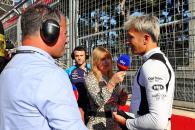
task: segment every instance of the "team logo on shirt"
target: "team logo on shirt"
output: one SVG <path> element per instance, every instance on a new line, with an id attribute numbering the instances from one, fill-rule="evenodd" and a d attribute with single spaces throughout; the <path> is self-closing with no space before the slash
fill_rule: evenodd
<path id="1" fill-rule="evenodd" d="M 154 76 L 156 77 L 148 77 L 148 81 L 151 82 L 156 81 L 154 82 L 159 82 L 160 80 L 164 80 L 160 77 Z"/>
<path id="2" fill-rule="evenodd" d="M 165 87 L 161 84 L 156 84 L 152 86 L 152 89 L 156 91 L 163 90 L 164 88 Z"/>
<path id="3" fill-rule="evenodd" d="M 72 74 L 72 78 L 73 80 L 76 79 L 82 79 L 83 77 L 82 78 L 81 73 L 80 75 L 76 69 Z"/>
<path id="4" fill-rule="evenodd" d="M 160 100 L 164 100 L 166 98 L 166 94 L 164 94 L 158 93 L 151 96 L 157 101 Z"/>

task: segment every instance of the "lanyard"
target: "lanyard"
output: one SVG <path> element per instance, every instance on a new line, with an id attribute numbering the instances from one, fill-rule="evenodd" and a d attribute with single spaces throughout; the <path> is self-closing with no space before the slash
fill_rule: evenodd
<path id="1" fill-rule="evenodd" d="M 41 55 L 45 56 L 45 55 L 37 51 L 31 50 L 16 50 L 16 53 L 15 54 L 28 53 L 37 53 Z"/>
<path id="2" fill-rule="evenodd" d="M 40 52 L 33 50 L 16 50 L 16 53 L 14 54 L 22 54 L 26 53 L 35 54 L 35 53 L 43 56 L 46 57 L 51 60 L 51 57 L 48 56 Z M 55 64 L 58 64 L 56 62 L 55 60 Z"/>

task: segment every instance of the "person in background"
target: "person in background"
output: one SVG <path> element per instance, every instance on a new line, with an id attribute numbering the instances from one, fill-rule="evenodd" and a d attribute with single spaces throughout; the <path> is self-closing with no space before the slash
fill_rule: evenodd
<path id="1" fill-rule="evenodd" d="M 137 72 L 133 84 L 132 89 L 132 93 L 130 111 L 135 115 L 135 119 L 126 119 L 115 112 L 113 112 L 113 116 L 115 120 L 122 125 L 124 125 L 130 130 L 161 130 L 170 129 L 170 120 L 172 112 L 172 107 L 174 95 L 175 83 L 175 75 L 171 65 L 165 55 L 160 49 L 157 45 L 159 38 L 160 32 L 160 28 L 159 21 L 156 16 L 146 15 L 141 15 L 143 16 L 132 17 L 125 23 L 125 27 L 128 31 L 128 43 L 131 48 L 132 53 L 138 55 L 142 55 L 144 62 Z"/>
<path id="2" fill-rule="evenodd" d="M 12 41 L 7 38 L 6 41 L 6 47 L 5 51 L 6 49 L 6 54 L 5 58 L 6 60 L 6 64 L 9 62 L 14 55 L 15 53 L 15 46 L 12 42 Z"/>
<path id="3" fill-rule="evenodd" d="M 6 54 L 6 49 L 5 51 L 6 47 L 6 42 L 5 38 L 3 25 L 1 21 L 0 22 L 0 74 L 4 68 L 6 64 L 6 58 L 5 60 Z"/>
<path id="4" fill-rule="evenodd" d="M 121 129 L 119 125 L 113 120 L 111 111 L 114 110 L 114 111 L 119 108 L 119 105 L 124 105 L 126 102 L 128 96 L 124 89 L 118 84 L 123 81 L 126 73 L 125 71 L 120 71 L 113 74 L 112 65 L 112 60 L 111 53 L 106 49 L 102 47 L 98 47 L 93 50 L 92 55 L 92 67 L 90 73 L 86 76 L 85 81 L 87 89 L 89 94 L 90 104 L 89 121 L 87 125 L 87 127 L 91 130 L 119 130 Z"/>
<path id="5" fill-rule="evenodd" d="M 86 88 L 84 82 L 84 78 L 88 73 L 90 69 L 90 63 L 89 65 L 86 61 L 88 58 L 89 57 L 84 47 L 85 46 L 76 46 L 71 55 L 72 59 L 75 60 L 75 65 L 72 66 L 66 69 L 66 71 L 68 74 L 71 81 L 72 82 L 74 91 L 76 92 L 76 89 L 78 90 L 78 95 L 77 97 L 77 93 L 75 94 L 78 99 L 78 104 L 82 118 L 85 123 L 86 124 L 88 120 L 87 115 L 87 109 L 89 109 L 89 100 L 87 94 Z"/>
<path id="6" fill-rule="evenodd" d="M 27 9 L 22 15 L 21 21 L 22 35 L 22 46 L 18 47 L 14 56 L 1 73 L 0 78 L 0 129 L 3 130 L 86 130 L 86 127 L 82 121 L 76 100 L 73 92 L 71 83 L 67 74 L 56 64 L 54 59 L 64 56 L 66 46 L 68 41 L 67 36 L 67 29 L 65 16 L 60 12 L 45 5 L 37 5 Z"/>

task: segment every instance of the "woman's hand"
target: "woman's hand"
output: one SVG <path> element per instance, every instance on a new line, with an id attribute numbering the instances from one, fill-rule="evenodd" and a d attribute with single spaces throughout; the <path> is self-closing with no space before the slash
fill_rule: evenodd
<path id="1" fill-rule="evenodd" d="M 109 81 L 107 86 L 110 92 L 111 91 L 113 90 L 113 87 L 114 89 L 116 85 L 124 80 L 124 75 L 125 77 L 126 73 L 125 71 L 120 71 L 116 73 L 115 73 Z"/>
<path id="2" fill-rule="evenodd" d="M 124 71 L 120 71 L 116 73 L 115 73 L 112 77 L 110 81 L 112 83 L 114 84 L 112 85 L 115 85 L 123 81 L 124 79 L 125 74 L 126 76 L 126 72 Z"/>

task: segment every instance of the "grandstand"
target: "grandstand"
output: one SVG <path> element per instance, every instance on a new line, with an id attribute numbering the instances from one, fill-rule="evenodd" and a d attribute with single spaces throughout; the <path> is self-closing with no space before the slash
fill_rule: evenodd
<path id="1" fill-rule="evenodd" d="M 127 53 L 131 54 L 125 43 L 127 39 L 126 32 L 123 28 L 123 24 L 129 15 L 134 15 L 151 14 L 156 16 L 159 18 L 161 26 L 161 37 L 159 43 L 160 48 L 168 57 L 173 67 L 176 74 L 176 85 L 174 106 L 193 111 L 195 111 L 195 38 L 195 0 L 71 0 L 21 0 L 10 8 L 0 16 L 0 18 L 3 22 L 6 30 L 6 37 L 13 41 L 18 46 L 21 41 L 20 21 L 19 19 L 22 12 L 29 7 L 39 3 L 49 4 L 52 8 L 56 8 L 62 11 L 67 16 L 69 32 L 69 45 L 63 58 L 58 60 L 62 67 L 69 66 L 74 63 L 70 59 L 70 55 L 74 47 L 78 45 L 85 45 L 90 55 L 94 47 L 99 46 L 103 46 L 109 49 L 112 53 L 115 62 L 120 54 Z M 141 57 L 137 56 L 133 56 L 131 66 L 128 71 L 128 74 L 125 79 L 124 86 L 130 86 L 133 80 L 134 73 L 142 63 Z M 1 8 L 5 6 L 6 0 L 4 0 L 4 3 L 1 3 Z M 112 66 L 117 70 L 116 63 Z M 14 2 L 11 0 L 7 0 L 7 2 L 12 1 L 12 5 Z M 130 94 L 131 92 L 130 87 L 128 87 Z"/>

